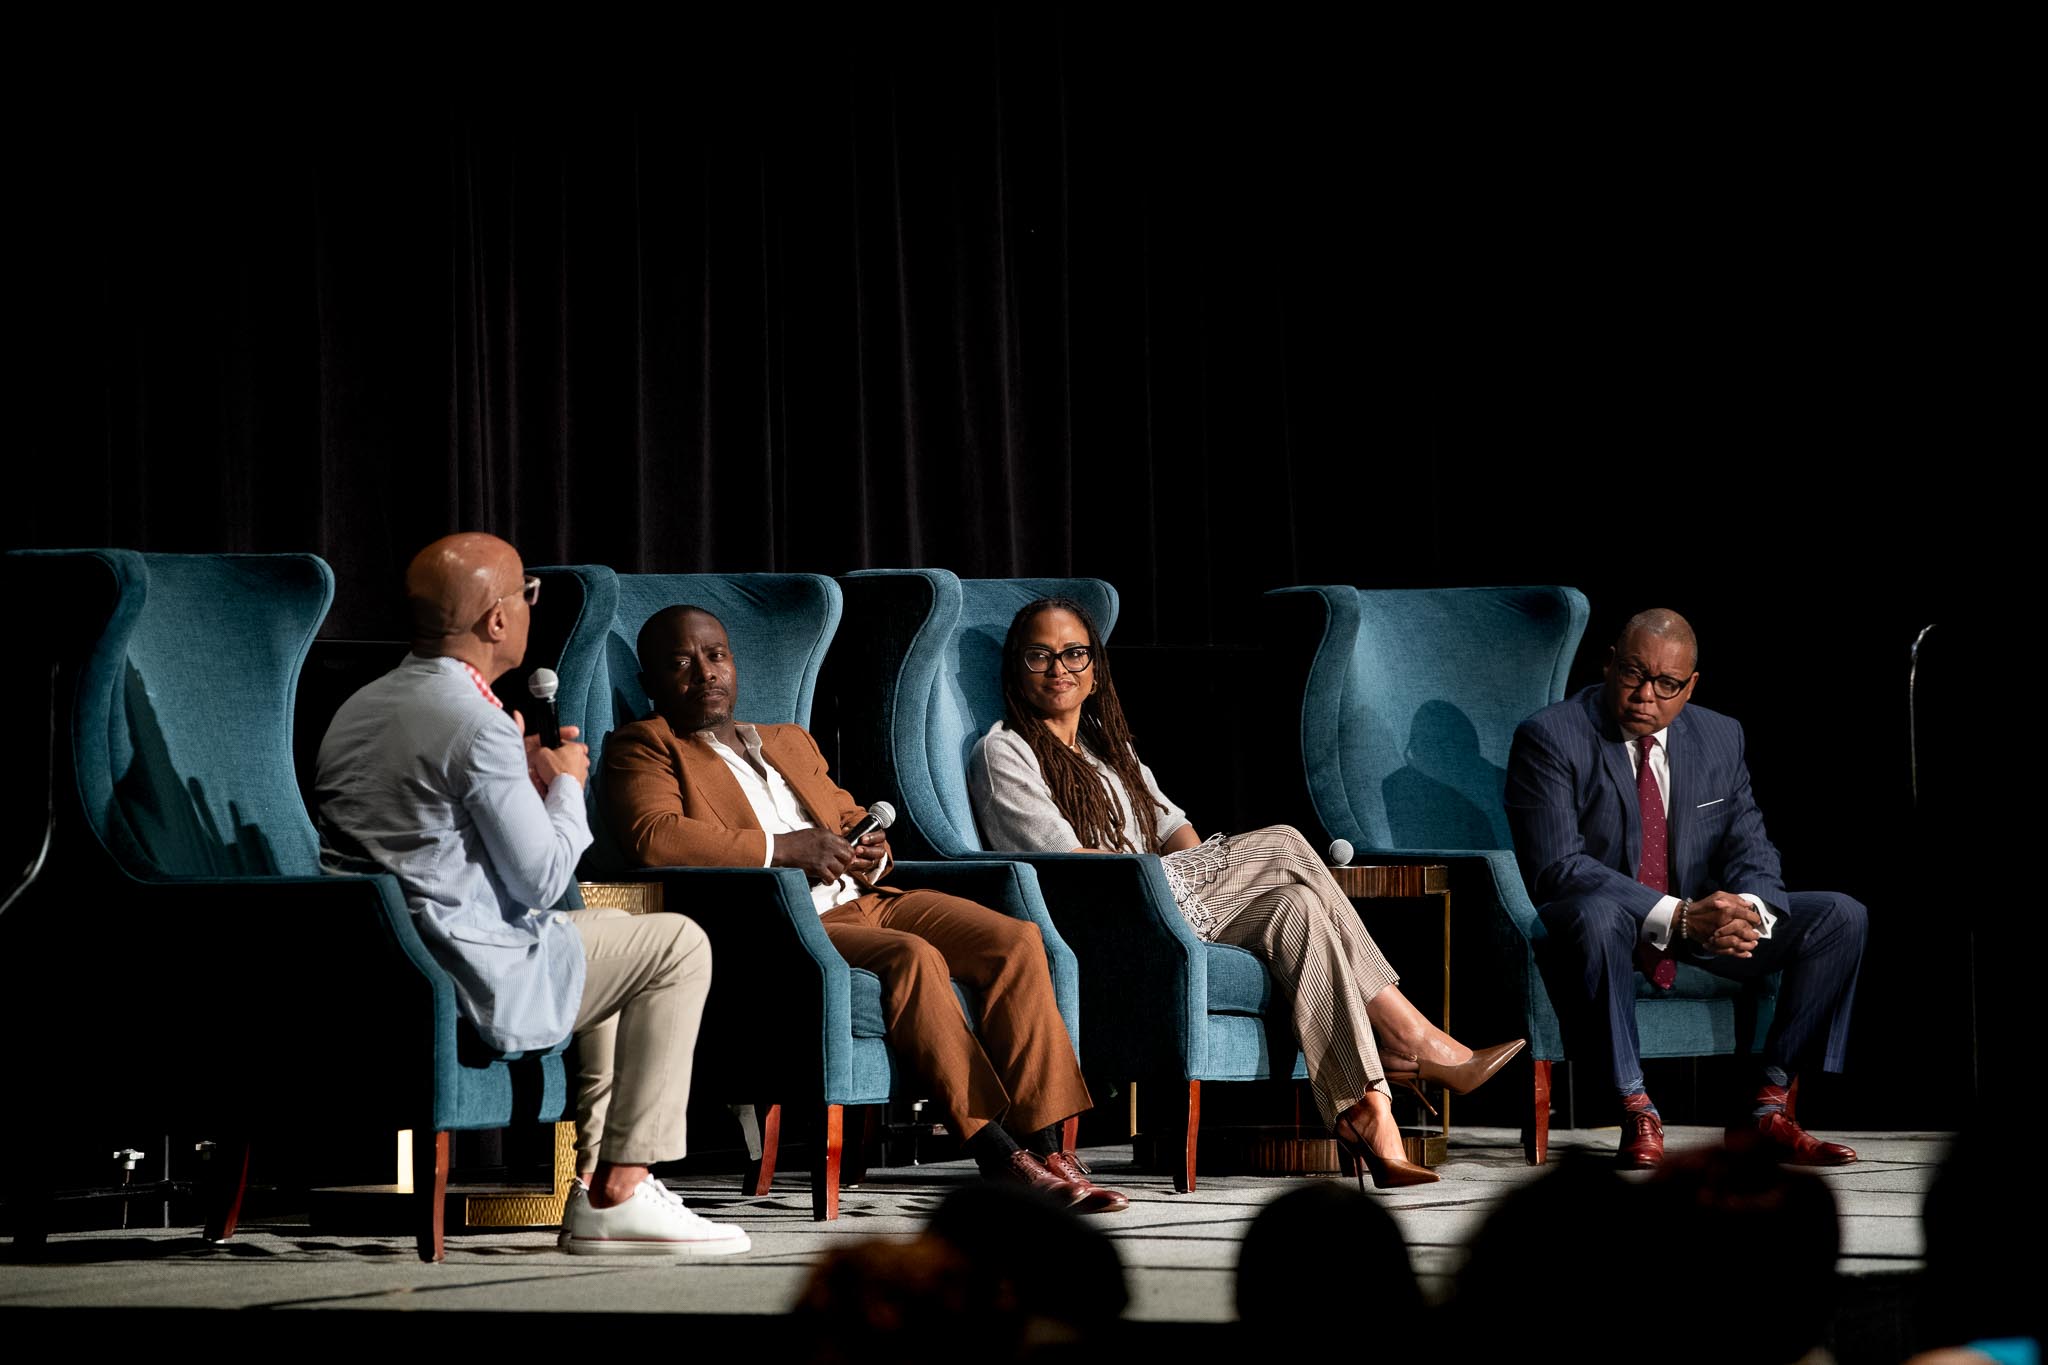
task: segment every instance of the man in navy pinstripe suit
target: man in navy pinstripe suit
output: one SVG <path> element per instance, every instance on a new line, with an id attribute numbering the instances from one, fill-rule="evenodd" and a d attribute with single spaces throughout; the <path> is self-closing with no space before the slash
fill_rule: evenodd
<path id="1" fill-rule="evenodd" d="M 1697 646 L 1690 626 L 1674 612 L 1657 608 L 1632 617 L 1610 652 L 1602 683 L 1538 712 L 1518 728 L 1508 762 L 1506 804 L 1521 870 L 1550 938 L 1537 949 L 1555 999 L 1606 1057 L 1625 1113 L 1619 1159 L 1628 1166 L 1655 1166 L 1663 1155 L 1662 1123 L 1643 1082 L 1634 1009 L 1638 972 L 1667 989 L 1679 960 L 1722 977 L 1747 978 L 1783 971 L 1778 1002 L 1761 1059 L 1762 1073 L 1751 1115 L 1738 1125 L 1800 1165 L 1839 1165 L 1857 1160 L 1853 1149 L 1805 1134 L 1787 1111 L 1787 1091 L 1796 1068 L 1818 1060 L 1826 1071 L 1840 1071 L 1868 921 L 1863 905 L 1839 893 L 1785 891 L 1777 855 L 1752 796 L 1741 727 L 1734 719 L 1688 704 L 1697 682 Z"/>

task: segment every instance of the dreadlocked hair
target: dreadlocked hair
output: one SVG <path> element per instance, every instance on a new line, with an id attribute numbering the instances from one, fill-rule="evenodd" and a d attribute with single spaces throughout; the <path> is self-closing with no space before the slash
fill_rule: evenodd
<path id="1" fill-rule="evenodd" d="M 1122 807 L 1101 775 L 1051 731 L 1023 693 L 1025 630 L 1041 614 L 1055 609 L 1069 612 L 1081 622 L 1087 635 L 1094 686 L 1082 704 L 1076 740 L 1119 777 L 1137 813 L 1164 812 L 1143 780 L 1134 744 L 1114 687 L 1107 656 L 1093 617 L 1078 601 L 1058 596 L 1037 599 L 1016 612 L 1004 642 L 1002 676 L 1006 726 L 1029 743 L 1059 811 L 1074 829 L 1083 847 L 1134 852 L 1159 852 L 1156 818 L 1137 831 L 1126 831 Z"/>

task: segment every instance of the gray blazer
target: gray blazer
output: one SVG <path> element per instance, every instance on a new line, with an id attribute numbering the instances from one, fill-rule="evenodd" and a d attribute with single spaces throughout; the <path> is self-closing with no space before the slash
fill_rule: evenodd
<path id="1" fill-rule="evenodd" d="M 566 915 L 548 910 L 570 886 L 579 856 L 591 843 L 581 786 L 571 776 L 558 776 L 544 799 L 530 783 L 521 733 L 509 714 L 487 701 L 459 660 L 409 655 L 396 669 L 358 691 L 336 713 L 319 750 L 315 788 L 324 865 L 335 871 L 383 870 L 398 877 L 425 945 L 454 978 L 460 1008 L 489 1046 L 507 1052 L 546 1050 L 573 1030 L 586 975 L 581 937 Z"/>

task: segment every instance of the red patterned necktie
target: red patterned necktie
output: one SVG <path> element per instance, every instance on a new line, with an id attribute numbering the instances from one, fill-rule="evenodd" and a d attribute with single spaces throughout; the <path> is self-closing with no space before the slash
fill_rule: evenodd
<path id="1" fill-rule="evenodd" d="M 1637 791 L 1642 832 L 1642 849 L 1638 878 L 1641 883 L 1660 894 L 1669 894 L 1670 866 L 1667 816 L 1662 795 L 1651 766 L 1651 756 L 1657 743 L 1654 735 L 1642 735 L 1637 741 L 1640 755 L 1637 767 Z M 1669 989 L 1675 981 L 1676 964 L 1671 947 L 1660 953 L 1643 944 L 1638 946 L 1637 965 L 1658 989 Z"/>

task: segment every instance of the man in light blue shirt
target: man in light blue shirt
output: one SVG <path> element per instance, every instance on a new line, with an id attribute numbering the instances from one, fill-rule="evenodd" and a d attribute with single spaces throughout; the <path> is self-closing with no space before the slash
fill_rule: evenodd
<path id="1" fill-rule="evenodd" d="M 320 748 L 315 785 L 325 862 L 338 871 L 383 870 L 399 879 L 422 940 L 454 979 L 459 1007 L 487 1045 L 506 1052 L 544 1050 L 575 1034 L 579 1177 L 565 1212 L 561 1242 L 567 1251 L 719 1256 L 748 1249 L 744 1231 L 698 1217 L 651 1175 L 651 1165 L 683 1156 L 691 1062 L 711 972 L 710 947 L 699 926 L 679 915 L 632 916 L 616 910 L 555 911 L 590 840 L 583 797 L 589 753 L 566 726 L 560 748 L 545 748 L 495 696 L 490 683 L 522 662 L 539 580 L 526 577 L 514 547 L 493 536 L 467 532 L 439 540 L 415 556 L 405 580 L 413 618 L 412 652 L 395 670 L 358 691 L 337 713 Z"/>

